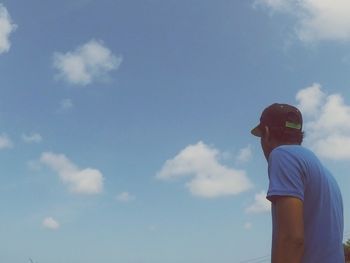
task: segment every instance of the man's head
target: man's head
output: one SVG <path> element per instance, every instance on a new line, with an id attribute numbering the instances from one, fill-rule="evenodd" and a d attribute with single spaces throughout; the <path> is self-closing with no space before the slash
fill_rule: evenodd
<path id="1" fill-rule="evenodd" d="M 301 112 L 295 107 L 287 104 L 281 104 L 275 103 L 265 108 L 261 115 L 260 122 L 254 129 L 250 130 L 253 135 L 261 138 L 261 145 L 263 149 L 266 159 L 267 159 L 271 151 L 276 147 L 280 145 L 289 144 L 301 144 L 303 139 L 302 123 L 303 124 Z"/>

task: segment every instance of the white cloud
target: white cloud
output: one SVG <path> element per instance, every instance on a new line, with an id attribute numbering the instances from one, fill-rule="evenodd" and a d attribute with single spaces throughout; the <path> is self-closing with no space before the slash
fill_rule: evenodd
<path id="1" fill-rule="evenodd" d="M 106 47 L 105 47 L 101 41 L 92 40 L 87 43 L 70 52 L 64 53 L 65 54 L 56 52 L 54 55 L 54 66 L 59 72 L 59 77 L 71 84 L 80 85 L 84 86 L 92 83 L 92 82 L 105 79 L 110 71 L 118 69 L 122 61 L 122 57 L 113 55 L 111 51 Z"/>
<path id="2" fill-rule="evenodd" d="M 17 28 L 17 25 L 13 24 L 13 23 L 9 14 L 8 11 L 4 5 L 0 3 L 0 54 L 6 52 L 8 52 L 11 46 L 11 44 L 9 38 L 10 34 Z"/>
<path id="3" fill-rule="evenodd" d="M 324 101 L 325 97 L 325 93 L 321 91 L 321 85 L 317 83 L 315 83 L 311 86 L 306 88 L 299 91 L 296 96 L 297 101 L 299 101 L 299 105 L 297 106 L 304 116 L 305 115 L 314 115 L 318 113 L 321 105 Z"/>
<path id="4" fill-rule="evenodd" d="M 317 153 L 324 157 L 336 160 L 345 160 L 345 159 L 349 160 L 350 158 L 350 136 L 346 136 L 337 134 L 333 135 L 330 135 L 324 139 L 316 141 L 313 147 Z"/>
<path id="5" fill-rule="evenodd" d="M 6 149 L 13 148 L 13 143 L 9 137 L 5 134 L 1 134 L 0 137 L 0 149 Z"/>
<path id="6" fill-rule="evenodd" d="M 227 195 L 236 195 L 249 189 L 253 186 L 246 175 L 245 171 L 229 168 L 223 165 L 218 162 L 218 157 L 220 153 L 218 150 L 207 145 L 202 142 L 198 142 L 197 144 L 188 146 L 172 159 L 166 161 L 161 170 L 157 175 L 157 179 L 167 180 L 176 179 L 180 177 L 186 177 L 191 176 L 192 179 L 186 183 L 186 186 L 190 191 L 194 195 L 206 198 L 212 198 Z"/>
<path id="7" fill-rule="evenodd" d="M 274 11 L 287 11 L 290 9 L 291 5 L 291 1 L 281 0 L 255 0 L 254 5 L 254 7 L 256 7 L 260 5 L 266 6 L 270 8 Z"/>
<path id="8" fill-rule="evenodd" d="M 120 202 L 125 202 L 123 203 L 129 202 L 135 199 L 135 197 L 128 192 L 123 192 L 121 193 L 116 196 L 116 200 Z"/>
<path id="9" fill-rule="evenodd" d="M 298 92 L 296 98 L 300 105 L 307 104 L 308 98 L 311 102 L 310 105 L 317 105 L 312 110 L 313 114 L 308 117 L 304 122 L 304 128 L 306 135 L 305 143 L 318 154 L 323 157 L 336 160 L 341 160 L 350 159 L 350 106 L 345 103 L 343 97 L 339 94 L 331 94 L 326 96 L 319 84 L 317 94 L 323 94 L 320 96 L 314 96 L 315 88 L 314 86 L 308 87 Z M 300 94 L 304 94 L 301 97 Z"/>
<path id="10" fill-rule="evenodd" d="M 45 228 L 53 230 L 57 230 L 60 226 L 59 222 L 52 218 L 52 217 L 48 217 L 44 219 L 42 223 L 42 226 Z"/>
<path id="11" fill-rule="evenodd" d="M 40 171 L 41 169 L 41 165 L 39 161 L 37 160 L 31 160 L 27 162 L 27 166 L 29 170 L 34 171 Z"/>
<path id="12" fill-rule="evenodd" d="M 26 134 L 22 134 L 22 140 L 27 143 L 40 143 L 42 140 L 42 136 L 38 133 L 33 133 L 28 135 Z"/>
<path id="13" fill-rule="evenodd" d="M 154 225 L 150 225 L 148 228 L 149 231 L 153 232 L 157 230 L 157 227 Z"/>
<path id="14" fill-rule="evenodd" d="M 271 10 L 279 12 L 286 12 L 293 16 L 297 19 L 297 23 L 295 27 L 296 32 L 299 39 L 305 42 L 321 41 L 323 40 L 346 41 L 350 41 L 350 1 L 346 0 L 256 0 L 254 5 L 263 5 L 269 7 Z"/>
<path id="15" fill-rule="evenodd" d="M 271 209 L 271 204 L 266 198 L 266 193 L 265 191 L 261 191 L 260 193 L 255 194 L 254 201 L 250 206 L 245 209 L 245 212 L 248 213 L 262 213 L 269 212 Z"/>
<path id="16" fill-rule="evenodd" d="M 252 223 L 248 222 L 247 221 L 244 225 L 244 229 L 249 230 L 252 228 Z"/>
<path id="17" fill-rule="evenodd" d="M 49 152 L 46 152 L 41 155 L 40 162 L 46 165 L 56 172 L 57 172 L 62 182 L 66 184 L 72 192 L 82 194 L 97 194 L 102 192 L 103 186 L 103 176 L 99 170 L 88 168 L 84 169 L 80 169 L 73 163 L 63 154 L 57 154 Z"/>
<path id="18" fill-rule="evenodd" d="M 252 150 L 251 145 L 246 146 L 248 147 L 243 148 L 240 150 L 236 159 L 237 159 L 237 161 L 242 163 L 247 162 L 252 158 Z"/>
<path id="19" fill-rule="evenodd" d="M 60 111 L 66 111 L 70 109 L 74 106 L 72 100 L 70 99 L 66 99 L 68 98 L 61 100 L 60 105 Z"/>

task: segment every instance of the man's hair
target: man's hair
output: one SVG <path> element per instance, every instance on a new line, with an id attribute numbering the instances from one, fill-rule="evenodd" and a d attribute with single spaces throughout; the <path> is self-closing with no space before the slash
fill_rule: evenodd
<path id="1" fill-rule="evenodd" d="M 302 131 L 298 131 L 280 128 L 276 128 L 274 127 L 270 128 L 269 126 L 270 135 L 273 139 L 282 144 L 296 144 L 301 145 L 303 141 L 304 136 L 304 132 Z"/>

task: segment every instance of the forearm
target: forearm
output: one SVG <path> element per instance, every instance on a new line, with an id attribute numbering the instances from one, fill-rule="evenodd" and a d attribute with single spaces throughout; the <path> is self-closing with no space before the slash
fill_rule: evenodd
<path id="1" fill-rule="evenodd" d="M 301 263 L 304 251 L 304 234 L 303 203 L 300 199 L 292 197 L 280 197 L 275 200 L 275 216 L 273 240 L 272 253 L 272 263 Z"/>
<path id="2" fill-rule="evenodd" d="M 302 238 L 284 237 L 278 237 L 274 243 L 273 245 L 272 252 L 272 263 L 301 263 L 302 258 L 304 250 L 304 243 Z"/>

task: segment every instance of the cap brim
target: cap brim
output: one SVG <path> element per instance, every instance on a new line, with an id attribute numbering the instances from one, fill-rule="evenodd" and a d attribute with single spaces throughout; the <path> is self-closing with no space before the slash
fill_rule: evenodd
<path id="1" fill-rule="evenodd" d="M 260 137 L 262 136 L 262 132 L 260 128 L 260 124 L 256 126 L 256 127 L 251 130 L 251 134 L 255 136 Z"/>

